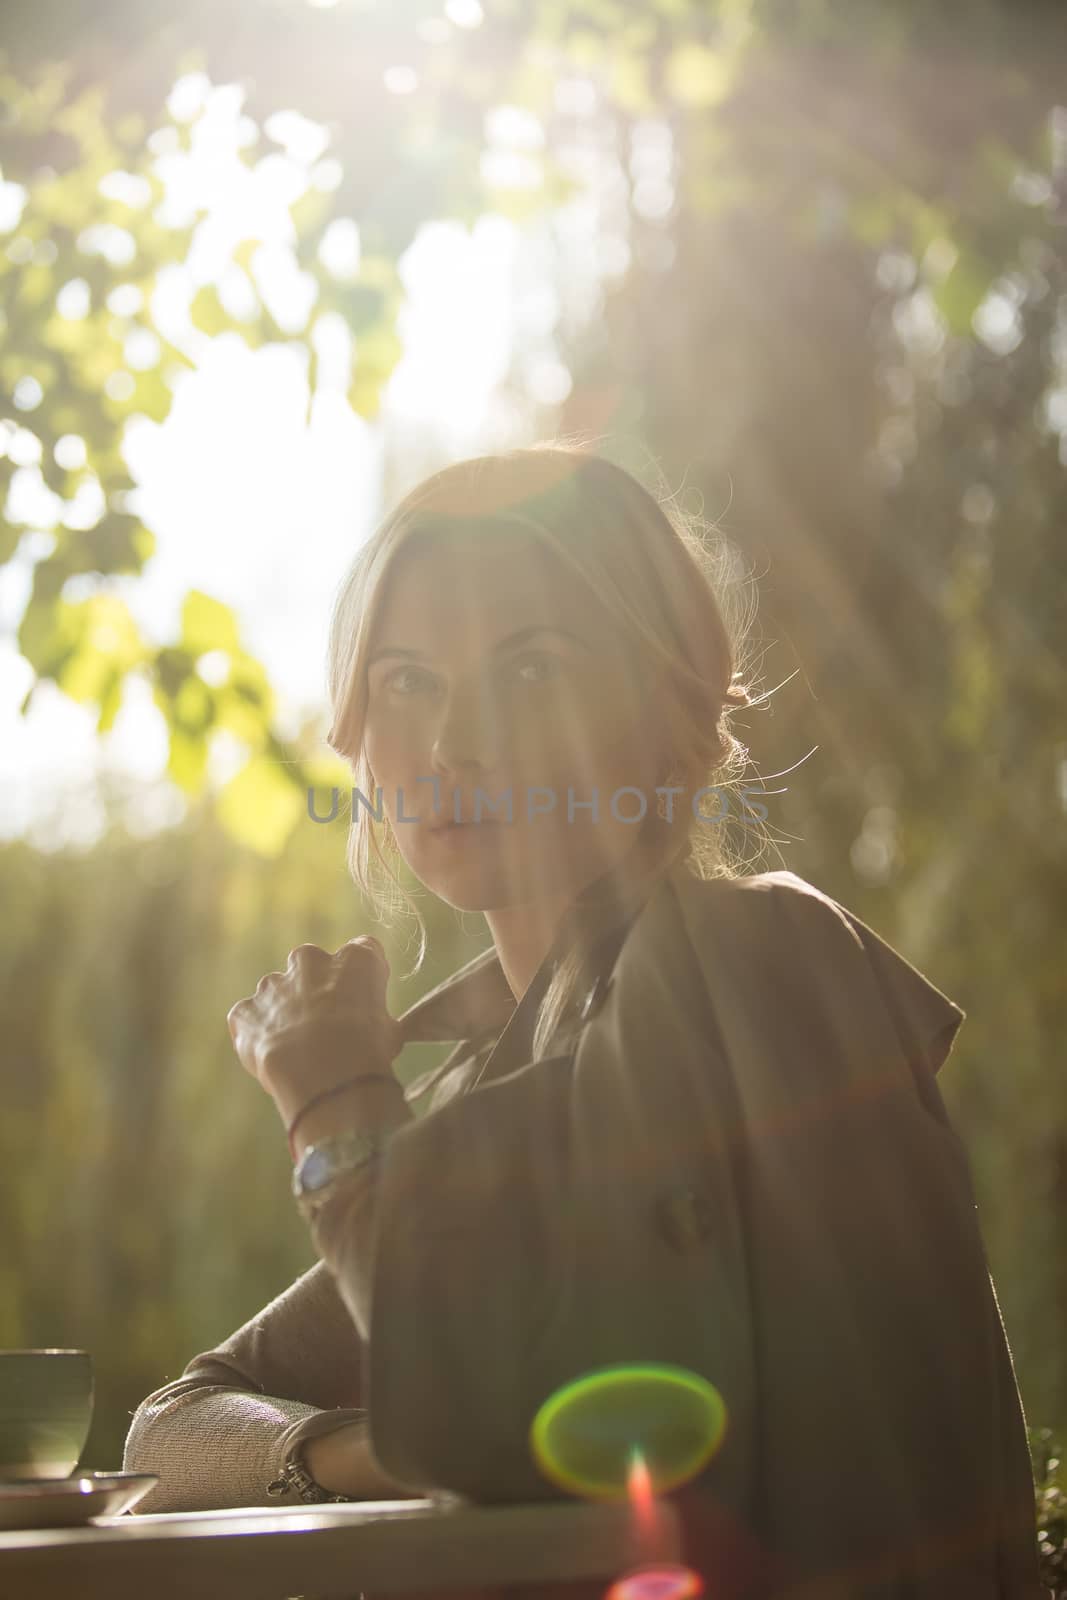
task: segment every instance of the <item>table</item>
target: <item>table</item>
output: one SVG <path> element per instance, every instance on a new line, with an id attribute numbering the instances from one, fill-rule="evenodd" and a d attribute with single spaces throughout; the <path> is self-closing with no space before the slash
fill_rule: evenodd
<path id="1" fill-rule="evenodd" d="M 98 1519 L 83 1527 L 0 1532 L 0 1600 L 279 1600 L 358 1600 L 362 1589 L 383 1595 L 497 1586 L 597 1580 L 607 1586 L 625 1571 L 652 1559 L 682 1561 L 681 1525 L 671 1502 L 657 1502 L 656 1548 L 651 1550 L 627 1503 L 556 1502 L 511 1506 L 475 1506 L 463 1501 L 405 1500 L 134 1515 Z"/>

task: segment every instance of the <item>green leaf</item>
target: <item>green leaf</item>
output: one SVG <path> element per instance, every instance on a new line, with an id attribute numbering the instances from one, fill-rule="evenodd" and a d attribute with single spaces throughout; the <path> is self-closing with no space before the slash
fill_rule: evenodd
<path id="1" fill-rule="evenodd" d="M 203 286 L 194 296 L 190 304 L 190 317 L 195 327 L 213 337 L 232 327 L 233 321 L 220 303 L 214 286 L 209 284 Z"/>
<path id="2" fill-rule="evenodd" d="M 122 704 L 124 683 L 124 677 L 119 671 L 113 671 L 105 683 L 99 699 L 99 714 L 97 724 L 97 732 L 102 734 L 110 731 Z"/>
<path id="3" fill-rule="evenodd" d="M 131 542 L 136 553 L 144 564 L 154 554 L 157 544 L 156 535 L 150 530 L 142 525 L 138 525 L 131 537 Z"/>
<path id="4" fill-rule="evenodd" d="M 58 602 L 53 615 L 56 626 L 55 642 L 59 649 L 59 658 L 52 663 L 51 674 L 60 690 L 81 704 L 101 700 L 112 677 L 122 678 L 145 654 L 136 625 L 123 601 L 110 594 L 98 594 L 76 603 Z M 47 666 L 41 666 L 42 675 L 48 675 Z"/>
<path id="5" fill-rule="evenodd" d="M 16 526 L 0 517 L 0 563 L 6 562 L 12 557 L 20 542 L 24 531 L 22 527 Z"/>
<path id="6" fill-rule="evenodd" d="M 207 765 L 208 743 L 204 734 L 187 734 L 181 728 L 172 726 L 170 736 L 170 748 L 167 769 L 167 773 L 182 790 L 191 795 L 198 795 L 203 788 Z"/>
<path id="7" fill-rule="evenodd" d="M 255 708 L 264 719 L 269 719 L 274 715 L 275 698 L 265 669 L 261 663 L 245 652 L 237 652 L 232 655 L 229 679 L 225 687 L 228 694 Z"/>
<path id="8" fill-rule="evenodd" d="M 189 735 L 198 735 L 206 732 L 213 726 L 215 719 L 215 697 L 213 689 L 195 674 L 191 674 L 182 684 L 173 702 L 173 723 Z"/>
<path id="9" fill-rule="evenodd" d="M 36 593 L 26 610 L 19 633 L 19 650 L 42 677 L 52 677 L 62 690 L 78 701 L 92 701 L 102 692 L 107 676 L 113 670 L 123 674 L 145 659 L 146 652 L 139 630 L 125 602 L 113 593 L 101 592 L 74 603 Z M 35 572 L 35 585 L 43 570 L 40 566 Z M 56 574 L 62 582 L 64 574 L 59 567 Z"/>
<path id="10" fill-rule="evenodd" d="M 186 649 L 169 646 L 159 650 L 154 661 L 155 673 L 160 691 L 163 697 L 162 704 L 169 717 L 170 713 L 170 703 L 179 691 L 181 685 L 194 669 L 194 658 Z"/>
<path id="11" fill-rule="evenodd" d="M 345 319 L 351 329 L 360 334 L 382 322 L 388 302 L 388 292 L 377 287 L 357 282 L 327 298 L 327 305 L 322 309 L 337 309 Z"/>
<path id="12" fill-rule="evenodd" d="M 112 674 L 109 664 L 105 657 L 91 649 L 79 648 L 70 654 L 55 675 L 56 684 L 68 697 L 81 704 L 99 701 Z"/>
<path id="13" fill-rule="evenodd" d="M 217 648 L 231 653 L 239 648 L 239 626 L 232 608 L 203 591 L 191 589 L 184 598 L 181 615 L 181 643 L 195 658 Z"/>
<path id="14" fill-rule="evenodd" d="M 378 415 L 381 391 L 403 354 L 402 342 L 393 327 L 380 325 L 354 339 L 353 378 L 348 395 L 349 403 L 358 414 L 369 419 Z"/>
<path id="15" fill-rule="evenodd" d="M 261 754 L 252 758 L 219 792 L 216 802 L 216 815 L 231 837 L 262 855 L 273 858 L 279 856 L 302 814 L 306 815 L 306 795 L 292 781 L 278 763 Z"/>
<path id="16" fill-rule="evenodd" d="M 216 691 L 216 726 L 227 730 L 237 738 L 253 747 L 258 747 L 262 742 L 268 726 L 268 718 L 259 701 L 258 695 L 253 699 L 253 691 L 243 684 L 235 688 L 226 683 Z"/>
<path id="17" fill-rule="evenodd" d="M 82 537 L 83 554 L 78 570 L 96 571 L 102 574 L 139 573 L 143 565 L 138 546 L 140 541 L 137 536 L 140 525 L 135 517 L 126 512 L 108 510 L 100 522 Z"/>

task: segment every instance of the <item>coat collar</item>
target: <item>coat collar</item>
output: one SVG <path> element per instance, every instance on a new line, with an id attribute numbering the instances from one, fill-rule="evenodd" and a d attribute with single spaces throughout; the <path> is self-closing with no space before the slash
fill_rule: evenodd
<path id="1" fill-rule="evenodd" d="M 479 1077 L 492 1078 L 529 1058 L 536 1014 L 556 966 L 574 936 L 573 910 L 561 925 L 554 942 L 518 1004 L 507 981 L 494 945 L 472 958 L 408 1008 L 399 1019 L 405 1042 L 451 1040 L 481 1044 L 491 1037 L 497 1039 Z M 622 886 L 610 870 L 588 887 L 581 901 L 600 931 L 583 975 L 574 1021 L 583 1020 L 604 989 L 626 934 L 664 871 L 663 865 Z"/>
<path id="2" fill-rule="evenodd" d="M 516 1001 L 504 974 L 495 947 L 490 946 L 456 970 L 413 1004 L 399 1018 L 405 1041 L 476 1040 L 502 1031 L 516 1010 Z"/>

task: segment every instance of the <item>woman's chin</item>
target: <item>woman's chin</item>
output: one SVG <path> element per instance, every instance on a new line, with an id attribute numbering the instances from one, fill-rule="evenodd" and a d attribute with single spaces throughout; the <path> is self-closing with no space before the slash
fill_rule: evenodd
<path id="1" fill-rule="evenodd" d="M 425 886 L 456 909 L 487 911 L 537 899 L 559 891 L 559 880 L 568 878 L 562 863 L 546 848 L 530 849 L 530 841 L 517 838 L 507 825 L 475 825 L 426 833 L 407 864 Z"/>

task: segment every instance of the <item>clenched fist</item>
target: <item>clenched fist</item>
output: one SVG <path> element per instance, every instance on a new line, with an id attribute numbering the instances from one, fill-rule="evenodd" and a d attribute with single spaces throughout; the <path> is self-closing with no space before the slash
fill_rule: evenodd
<path id="1" fill-rule="evenodd" d="M 380 942 L 371 935 L 354 937 L 333 954 L 309 943 L 291 950 L 285 972 L 270 972 L 261 979 L 253 996 L 238 1001 L 227 1014 L 227 1023 L 239 1059 L 246 1070 L 274 1100 L 286 1125 L 311 1098 L 357 1072 L 389 1072 L 404 1042 L 401 1026 L 389 1013 L 384 998 L 390 970 Z"/>

